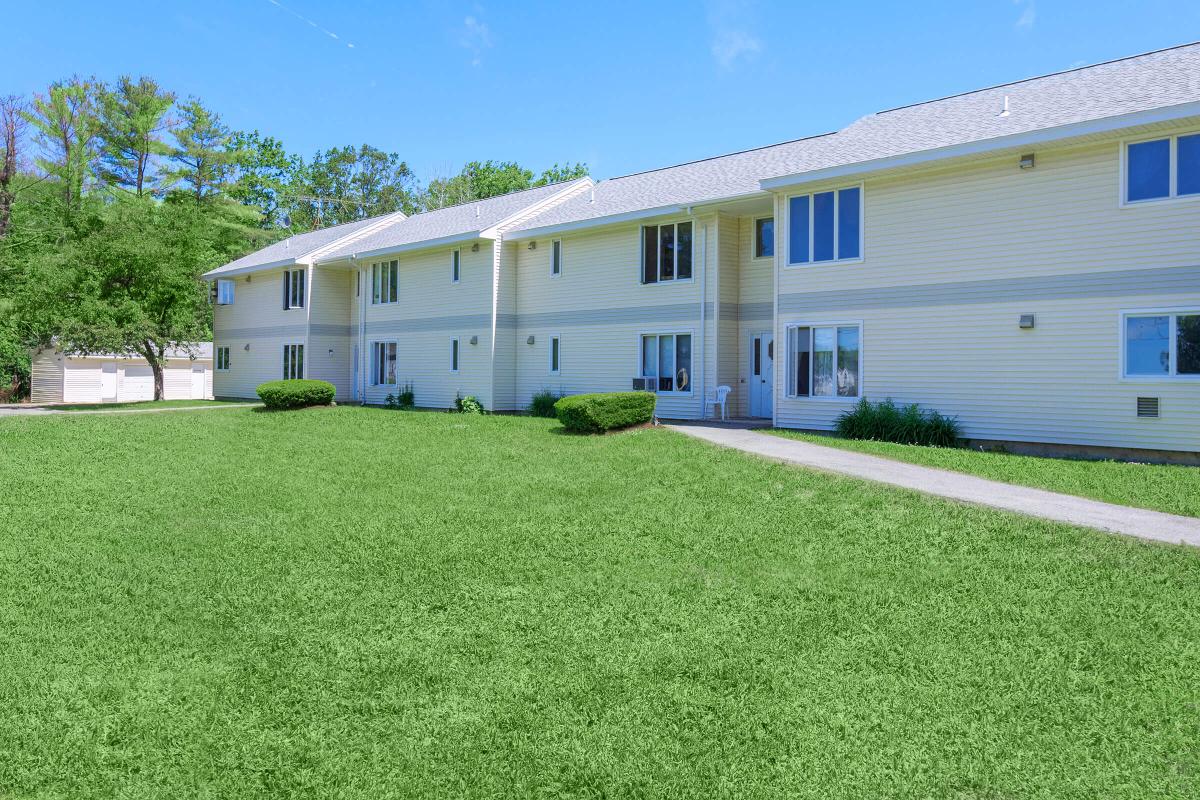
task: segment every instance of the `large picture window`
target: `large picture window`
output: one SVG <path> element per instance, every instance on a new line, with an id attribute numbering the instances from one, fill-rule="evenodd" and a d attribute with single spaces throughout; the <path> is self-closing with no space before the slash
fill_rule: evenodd
<path id="1" fill-rule="evenodd" d="M 374 342 L 372 346 L 372 384 L 378 386 L 395 385 L 397 381 L 397 342 Z"/>
<path id="2" fill-rule="evenodd" d="M 788 264 L 799 264 L 859 259 L 862 255 L 862 222 L 863 218 L 862 187 L 856 186 L 791 197 L 788 201 Z"/>
<path id="3" fill-rule="evenodd" d="M 304 375 L 304 344 L 285 344 L 283 348 L 282 379 L 302 379 Z"/>
<path id="4" fill-rule="evenodd" d="M 1124 201 L 1130 203 L 1200 194 L 1200 133 L 1128 143 L 1125 150 Z"/>
<path id="5" fill-rule="evenodd" d="M 1128 313 L 1123 316 L 1124 376 L 1134 378 L 1163 378 L 1200 379 L 1200 309 L 1186 312 L 1167 312 Z"/>
<path id="6" fill-rule="evenodd" d="M 389 262 L 381 262 L 372 264 L 372 304 L 387 304 L 396 302 L 398 297 L 398 260 L 393 260 Z"/>
<path id="7" fill-rule="evenodd" d="M 692 361 L 691 346 L 692 338 L 690 334 L 677 333 L 673 334 L 649 334 L 641 336 L 641 376 L 657 379 L 657 392 L 691 392 Z"/>
<path id="8" fill-rule="evenodd" d="M 679 280 L 692 280 L 693 244 L 693 225 L 691 221 L 667 224 L 642 226 L 642 282 L 647 284 Z"/>
<path id="9" fill-rule="evenodd" d="M 306 273 L 304 269 L 286 270 L 283 275 L 283 309 L 304 308 Z"/>
<path id="10" fill-rule="evenodd" d="M 788 395 L 795 397 L 833 397 L 852 398 L 860 396 L 861 360 L 861 326 L 855 325 L 824 325 L 788 327 Z"/>

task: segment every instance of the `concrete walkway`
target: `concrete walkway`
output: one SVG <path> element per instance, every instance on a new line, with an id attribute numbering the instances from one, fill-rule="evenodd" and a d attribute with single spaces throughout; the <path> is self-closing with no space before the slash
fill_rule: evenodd
<path id="1" fill-rule="evenodd" d="M 910 464 L 876 456 L 817 445 L 753 431 L 694 424 L 665 426 L 694 438 L 779 461 L 866 479 L 951 499 L 1012 511 L 1040 518 L 1158 541 L 1200 546 L 1200 519 L 1129 507 L 990 480 L 964 474 Z"/>
<path id="2" fill-rule="evenodd" d="M 207 405 L 134 408 L 128 408 L 73 410 L 59 409 L 52 406 L 29 406 L 23 407 L 8 405 L 0 407 L 0 417 L 9 416 L 79 415 L 106 414 L 138 414 L 206 410 L 230 408 L 243 408 L 261 405 L 261 403 L 220 403 Z"/>

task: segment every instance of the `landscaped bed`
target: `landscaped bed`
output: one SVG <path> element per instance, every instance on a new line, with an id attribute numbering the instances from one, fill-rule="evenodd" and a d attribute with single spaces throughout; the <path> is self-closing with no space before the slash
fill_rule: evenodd
<path id="1" fill-rule="evenodd" d="M 294 411 L 20 417 L 0 423 L 0 797 L 310 797 L 1188 797 L 1200 793 L 1200 553 L 1027 519 L 751 458 L 658 428 L 600 437 L 565 436 L 555 420 L 341 408 Z"/>
<path id="2" fill-rule="evenodd" d="M 1200 467 L 1038 457 L 958 448 L 930 447 L 864 440 L 855 440 L 797 431 L 777 429 L 769 432 L 788 438 L 891 458 L 902 461 L 964 473 L 1000 481 L 1102 500 L 1108 502 L 1191 516 L 1200 516 Z"/>

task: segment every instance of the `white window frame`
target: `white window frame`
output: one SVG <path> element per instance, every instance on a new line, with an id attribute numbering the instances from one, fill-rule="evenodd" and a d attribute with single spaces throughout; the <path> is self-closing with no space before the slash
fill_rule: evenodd
<path id="1" fill-rule="evenodd" d="M 782 259 L 784 268 L 789 269 L 819 267 L 835 264 L 857 264 L 865 261 L 865 218 L 866 198 L 865 183 L 859 182 L 826 187 L 822 187 L 802 192 L 796 192 L 785 196 L 783 214 L 785 221 L 783 245 L 785 249 Z M 858 244 L 859 256 L 851 258 L 838 258 L 840 226 L 840 192 L 843 190 L 859 188 L 859 229 Z M 814 261 L 813 257 L 815 248 L 815 204 L 812 197 L 821 193 L 834 192 L 833 239 L 835 250 L 835 259 Z M 791 240 L 791 202 L 793 198 L 809 196 L 808 211 L 808 261 L 792 263 L 790 250 Z M 780 244 L 777 227 L 776 232 L 776 249 Z"/>
<path id="2" fill-rule="evenodd" d="M 1165 135 L 1154 135 L 1120 140 L 1119 165 L 1118 207 L 1122 208 L 1137 207 L 1162 203 L 1192 202 L 1200 200 L 1200 193 L 1178 195 L 1178 158 L 1177 151 L 1179 138 L 1200 134 L 1200 130 L 1194 130 Z M 1167 197 L 1143 199 L 1131 201 L 1127 200 L 1128 178 L 1128 149 L 1132 145 L 1169 139 L 1169 160 L 1168 164 L 1169 180 L 1169 191 Z"/>
<path id="3" fill-rule="evenodd" d="M 217 281 L 217 305 L 233 305 L 235 301 L 235 290 L 236 280 L 220 278 Z"/>
<path id="4" fill-rule="evenodd" d="M 399 264 L 397 259 L 371 263 L 372 280 L 371 295 L 371 305 L 388 305 L 398 302 L 400 284 L 399 277 Z M 390 271 L 394 267 L 396 274 L 396 294 L 389 299 L 384 299 L 385 295 L 384 290 L 387 285 L 386 277 L 390 277 Z M 379 294 L 375 291 L 378 284 Z"/>
<path id="5" fill-rule="evenodd" d="M 754 216 L 751 221 L 752 233 L 750 245 L 750 256 L 751 260 L 766 262 L 774 259 L 774 252 L 770 255 L 757 255 L 758 243 L 758 222 L 765 220 L 771 220 L 773 224 L 776 218 L 772 215 Z M 775 229 L 773 228 L 774 241 L 773 244 L 773 249 L 778 249 L 778 237 Z"/>
<path id="6" fill-rule="evenodd" d="M 305 375 L 305 362 L 304 342 L 295 342 L 282 344 L 281 361 L 281 371 L 283 380 L 296 379 L 303 379 Z M 297 348 L 296 352 L 299 359 L 299 374 L 290 374 L 289 363 L 289 348 Z"/>
<path id="7" fill-rule="evenodd" d="M 216 371 L 223 372 L 229 371 L 230 367 L 230 346 L 220 346 L 216 348 L 214 363 Z"/>
<path id="8" fill-rule="evenodd" d="M 645 222 L 637 228 L 640 256 L 638 264 L 638 281 L 641 286 L 652 286 L 694 283 L 696 268 L 696 244 L 698 233 L 698 226 L 695 219 L 690 217 L 656 222 Z M 678 234 L 678 225 L 683 223 L 692 223 L 692 275 L 687 278 L 678 278 L 678 250 L 675 251 L 674 269 L 673 273 L 676 277 L 664 280 L 662 276 L 662 266 L 661 261 L 657 263 L 658 277 L 655 282 L 648 282 L 644 281 L 645 251 L 645 227 L 655 227 L 659 229 L 658 246 L 661 252 L 661 229 L 665 226 L 675 226 L 676 238 Z"/>
<path id="9" fill-rule="evenodd" d="M 1178 316 L 1200 316 L 1200 307 L 1191 307 L 1178 307 L 1122 310 L 1119 314 L 1119 354 L 1118 375 L 1119 381 L 1134 383 L 1191 382 L 1200 380 L 1200 374 L 1178 374 L 1177 345 Z M 1168 344 L 1169 348 L 1169 372 L 1164 375 L 1132 375 L 1127 373 L 1127 338 L 1126 331 L 1127 319 L 1131 317 L 1150 317 L 1153 316 L 1169 316 Z"/>
<path id="10" fill-rule="evenodd" d="M 460 369 L 461 352 L 460 341 L 459 337 L 452 337 L 450 341 L 450 373 L 458 373 Z"/>
<path id="11" fill-rule="evenodd" d="M 283 308 L 285 311 L 292 310 L 301 310 L 305 308 L 308 285 L 306 269 L 302 268 L 284 270 L 283 278 L 284 300 Z M 299 276 L 299 300 L 297 303 L 297 276 Z"/>
<path id="12" fill-rule="evenodd" d="M 399 353 L 397 340 L 384 339 L 371 341 L 370 358 L 370 386 L 375 387 L 399 386 Z M 383 382 L 378 382 L 379 373 L 382 360 L 381 353 L 386 352 L 381 349 L 381 346 L 393 346 L 396 350 L 396 368 L 395 382 L 391 383 Z"/>
<path id="13" fill-rule="evenodd" d="M 562 272 L 563 250 L 562 239 L 552 239 L 550 246 L 550 274 L 551 278 L 557 278 L 561 276 Z"/>
<path id="14" fill-rule="evenodd" d="M 450 260 L 451 258 L 451 284 L 459 284 L 461 276 L 461 250 L 457 248 L 451 251 Z"/>
<path id="15" fill-rule="evenodd" d="M 548 375 L 561 375 L 561 336 L 558 334 L 552 334 L 548 340 Z M 557 345 L 557 355 L 558 365 L 555 364 L 555 351 Z"/>
<path id="16" fill-rule="evenodd" d="M 689 365 L 689 388 L 685 392 L 674 389 L 667 391 L 658 388 L 657 375 L 655 393 L 659 395 L 686 397 L 693 396 L 695 391 L 695 374 L 696 354 L 695 349 L 697 340 L 694 329 L 671 329 L 667 330 L 647 330 L 639 332 L 637 339 L 637 351 L 636 362 L 638 366 L 637 376 L 644 377 L 644 358 L 643 339 L 647 336 L 674 336 L 686 335 L 691 337 L 692 351 L 691 365 Z M 659 352 L 656 344 L 656 353 Z"/>
<path id="17" fill-rule="evenodd" d="M 863 320 L 843 320 L 841 321 L 820 321 L 814 322 L 798 321 L 786 323 L 784 327 L 784 345 L 785 397 L 790 400 L 842 403 L 857 403 L 863 396 L 863 389 L 865 378 L 866 352 Z M 836 329 L 843 327 L 855 327 L 858 331 L 858 343 L 859 349 L 857 394 L 852 396 L 833 395 L 812 395 L 814 359 L 811 355 L 815 338 L 811 331 L 820 328 L 833 328 L 835 332 L 835 360 L 834 367 L 836 388 Z M 798 328 L 810 328 L 810 338 L 809 380 L 810 394 L 806 395 L 796 394 L 792 382 L 792 342 L 791 331 Z"/>

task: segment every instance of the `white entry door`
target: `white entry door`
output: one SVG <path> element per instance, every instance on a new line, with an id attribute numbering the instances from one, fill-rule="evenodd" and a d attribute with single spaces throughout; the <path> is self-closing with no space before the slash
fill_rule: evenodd
<path id="1" fill-rule="evenodd" d="M 100 400 L 103 402 L 115 401 L 117 398 L 117 365 L 115 361 L 107 361 L 102 363 L 101 376 L 101 387 Z"/>
<path id="2" fill-rule="evenodd" d="M 771 417 L 773 397 L 773 333 L 761 333 L 752 337 L 751 346 L 750 403 L 750 415 L 754 417 Z"/>
<path id="3" fill-rule="evenodd" d="M 203 365 L 193 365 L 191 375 L 191 399 L 205 399 L 205 374 L 206 370 Z"/>

